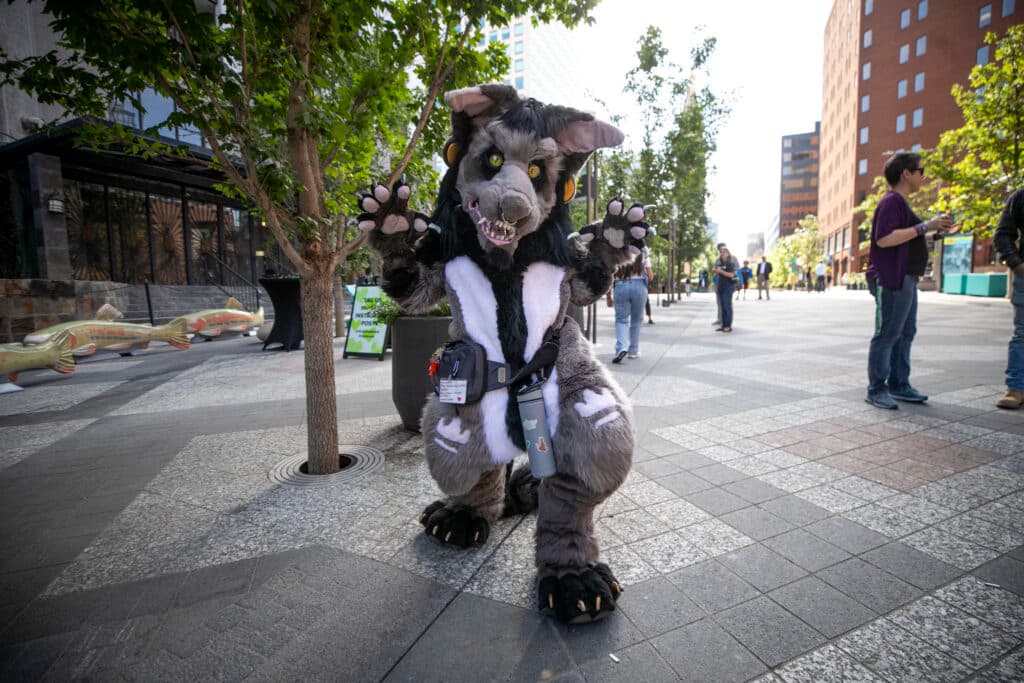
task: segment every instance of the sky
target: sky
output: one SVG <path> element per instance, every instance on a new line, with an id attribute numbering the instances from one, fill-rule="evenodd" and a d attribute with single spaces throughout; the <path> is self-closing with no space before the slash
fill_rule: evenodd
<path id="1" fill-rule="evenodd" d="M 709 180 L 708 218 L 719 224 L 719 238 L 745 254 L 747 234 L 766 231 L 778 213 L 782 136 L 812 131 L 820 119 L 824 29 L 833 0 L 731 0 L 727 2 L 680 0 L 603 0 L 594 11 L 595 25 L 577 30 L 587 70 L 587 88 L 617 113 L 636 113 L 636 106 L 622 91 L 626 72 L 636 64 L 636 43 L 649 25 L 659 26 L 671 61 L 689 67 L 690 49 L 708 35 L 717 38 L 715 53 L 709 64 L 709 83 L 715 93 L 723 97 L 733 110 L 719 130 L 718 149 L 711 161 L 715 169 Z M 638 148 L 644 131 L 637 115 L 622 127 L 627 136 L 626 146 Z"/>

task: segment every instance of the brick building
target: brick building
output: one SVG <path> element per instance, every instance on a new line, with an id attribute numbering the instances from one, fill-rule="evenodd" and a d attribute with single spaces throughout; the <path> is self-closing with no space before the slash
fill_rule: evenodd
<path id="1" fill-rule="evenodd" d="M 814 131 L 782 137 L 779 224 L 779 236 L 784 237 L 791 234 L 799 227 L 799 223 L 807 214 L 818 214 L 819 151 L 820 135 L 820 122 L 816 122 Z"/>
<path id="2" fill-rule="evenodd" d="M 825 254 L 832 259 L 836 276 L 865 269 L 868 251 L 858 247 L 869 235 L 857 231 L 861 218 L 853 209 L 872 189 L 872 183 L 892 152 L 933 148 L 943 131 L 960 127 L 964 121 L 950 91 L 953 83 L 967 84 L 972 66 L 992 59 L 991 48 L 983 42 L 988 31 L 1001 35 L 1024 18 L 1024 8 L 1015 0 L 835 0 L 825 31 L 819 189 L 819 216 Z M 986 263 L 990 258 L 988 245 L 983 245 L 975 260 Z"/>

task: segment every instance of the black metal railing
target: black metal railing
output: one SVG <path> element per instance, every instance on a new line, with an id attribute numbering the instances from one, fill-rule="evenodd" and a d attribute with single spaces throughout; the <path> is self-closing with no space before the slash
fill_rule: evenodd
<path id="1" fill-rule="evenodd" d="M 228 296 L 237 299 L 247 311 L 255 311 L 261 306 L 261 291 L 259 286 L 253 283 L 220 258 L 213 254 L 208 253 L 203 255 L 220 266 L 223 271 L 229 275 L 233 282 L 226 284 L 221 282 L 219 277 L 209 267 L 204 271 L 207 284 L 213 285 Z"/>

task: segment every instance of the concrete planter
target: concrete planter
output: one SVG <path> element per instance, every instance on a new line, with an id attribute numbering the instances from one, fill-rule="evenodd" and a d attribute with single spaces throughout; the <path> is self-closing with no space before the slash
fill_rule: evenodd
<path id="1" fill-rule="evenodd" d="M 421 414 L 427 394 L 433 392 L 431 382 L 427 373 L 432 352 L 449 340 L 448 328 L 452 317 L 432 316 L 401 316 L 396 319 L 391 328 L 392 360 L 392 398 L 403 424 L 408 430 L 419 431 Z"/>

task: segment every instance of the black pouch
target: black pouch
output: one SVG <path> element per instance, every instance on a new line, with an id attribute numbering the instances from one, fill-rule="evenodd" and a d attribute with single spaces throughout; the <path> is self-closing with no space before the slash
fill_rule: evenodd
<path id="1" fill-rule="evenodd" d="M 434 390 L 442 403 L 464 404 L 479 401 L 487 390 L 488 364 L 484 347 L 474 342 L 466 340 L 455 340 L 447 343 L 435 351 L 432 357 L 429 371 Z"/>

